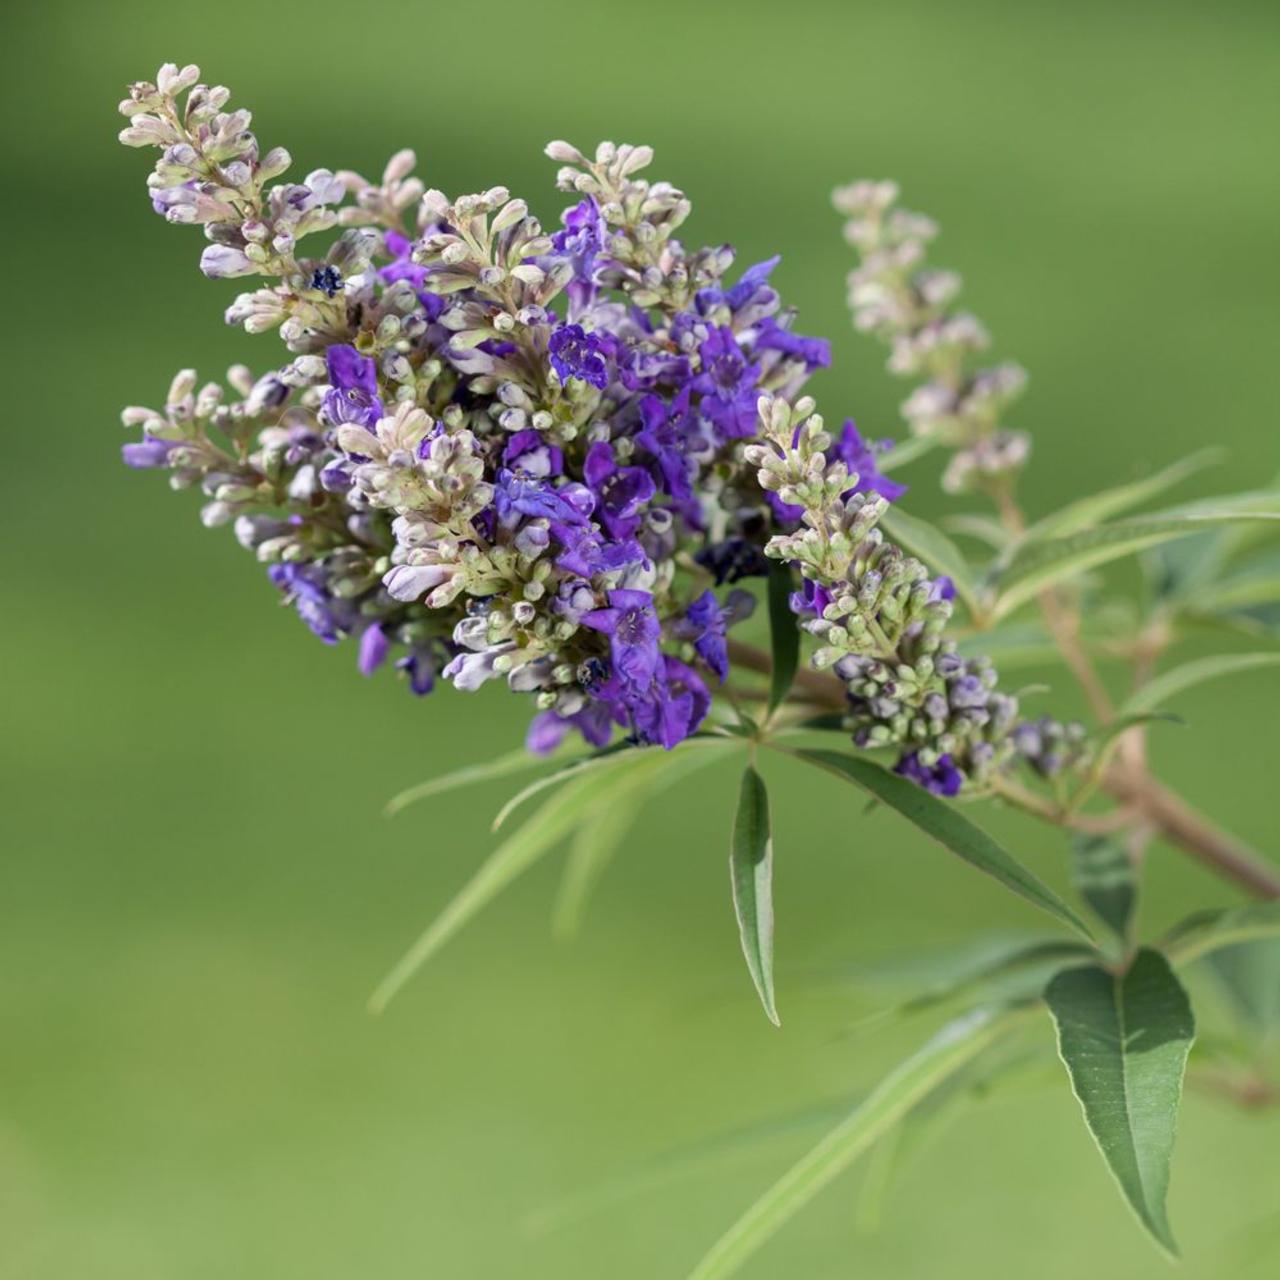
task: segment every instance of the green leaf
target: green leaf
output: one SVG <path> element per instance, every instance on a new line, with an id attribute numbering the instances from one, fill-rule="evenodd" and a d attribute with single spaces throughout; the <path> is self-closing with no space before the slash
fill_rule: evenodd
<path id="1" fill-rule="evenodd" d="M 385 806 L 386 816 L 393 816 L 411 804 L 462 786 L 491 781 L 546 764 L 545 758 L 534 755 L 523 747 L 496 759 L 473 764 L 415 785 L 397 793 Z"/>
<path id="2" fill-rule="evenodd" d="M 588 771 L 602 770 L 623 763 L 630 763 L 638 758 L 639 749 L 635 743 L 624 739 L 600 750 L 572 759 L 561 768 L 536 780 L 511 797 L 502 807 L 492 821 L 491 830 L 496 832 L 520 806 L 537 794 Z"/>
<path id="3" fill-rule="evenodd" d="M 939 442 L 935 436 L 922 436 L 912 437 L 897 443 L 877 459 L 876 468 L 882 473 L 886 473 L 916 460 L 936 448 Z"/>
<path id="4" fill-rule="evenodd" d="M 663 789 L 716 759 L 716 753 L 680 751 L 676 753 L 650 753 L 656 757 L 651 766 L 635 768 L 607 788 L 582 821 L 571 843 L 552 918 L 552 935 L 567 941 L 578 932 L 586 905 L 602 873 L 639 813 Z"/>
<path id="5" fill-rule="evenodd" d="M 1228 946 L 1251 940 L 1280 937 L 1280 901 L 1273 900 L 1230 908 L 1197 912 L 1175 925 L 1162 941 L 1161 946 L 1173 964 L 1182 965 Z"/>
<path id="6" fill-rule="evenodd" d="M 553 795 L 524 824 L 499 845 L 468 882 L 422 934 L 378 986 L 370 999 L 370 1009 L 377 1014 L 383 1011 L 394 996 L 415 973 L 484 906 L 572 830 L 608 779 L 597 772 L 578 778 Z"/>
<path id="7" fill-rule="evenodd" d="M 770 714 L 785 701 L 792 685 L 798 665 L 800 638 L 796 615 L 791 610 L 789 601 L 793 586 L 793 577 L 790 565 L 774 561 L 770 566 L 767 589 L 772 655 L 772 661 L 768 710 Z"/>
<path id="8" fill-rule="evenodd" d="M 1078 499 L 1032 525 L 1023 536 L 1025 541 L 1064 536 L 1084 529 L 1134 507 L 1174 486 L 1195 473 L 1221 460 L 1224 451 L 1219 448 L 1207 448 L 1179 461 L 1149 476 Z"/>
<path id="9" fill-rule="evenodd" d="M 1280 665 L 1280 652 L 1264 651 L 1251 653 L 1218 655 L 1190 661 L 1156 676 L 1128 699 L 1123 709 L 1127 713 L 1149 712 L 1183 691 L 1210 680 L 1252 669 Z"/>
<path id="10" fill-rule="evenodd" d="M 946 848 L 1092 941 L 1088 927 L 1058 896 L 992 838 L 957 810 L 921 787 L 869 761 L 851 755 L 816 749 L 787 750 L 789 753 L 858 786 L 897 811 Z"/>
<path id="11" fill-rule="evenodd" d="M 1143 947 L 1122 977 L 1096 965 L 1064 970 L 1050 982 L 1044 995 L 1057 1025 L 1060 1052 L 1087 1125 L 1130 1206 L 1148 1231 L 1171 1255 L 1178 1256 L 1165 1208 L 1185 1064 L 1194 1036 L 1194 1021 L 1187 995 L 1161 953 Z"/>
<path id="12" fill-rule="evenodd" d="M 1234 572 L 1216 577 L 1211 581 L 1200 584 L 1195 591 L 1193 601 L 1197 611 L 1209 612 L 1271 604 L 1280 599 L 1280 548 L 1272 548 L 1240 565 Z"/>
<path id="13" fill-rule="evenodd" d="M 734 907 L 742 946 L 750 974 L 767 1016 L 776 1025 L 780 1025 L 776 1010 L 772 969 L 774 920 L 772 897 L 772 839 L 767 791 L 762 776 L 749 764 L 743 774 L 737 811 L 732 834 L 730 865 Z"/>
<path id="14" fill-rule="evenodd" d="M 878 523 L 891 538 L 935 571 L 951 578 L 957 593 L 974 617 L 982 616 L 985 611 L 973 573 L 962 552 L 948 536 L 935 526 L 893 507 L 885 512 Z"/>
<path id="15" fill-rule="evenodd" d="M 1122 942 L 1128 940 L 1137 896 L 1132 859 L 1123 844 L 1111 837 L 1076 834 L 1071 838 L 1071 874 L 1073 883 L 1083 899 Z"/>
<path id="16" fill-rule="evenodd" d="M 1243 522 L 1280 520 L 1280 512 L 1274 508 L 1279 499 L 1272 494 L 1273 509 L 1262 511 L 1226 509 L 1218 512 L 1199 508 L 1139 518 L 1086 530 L 1064 537 L 1019 544 L 1005 563 L 994 569 L 989 582 L 997 597 L 989 614 L 994 620 L 1003 617 L 1061 580 L 1173 539 L 1186 537 L 1208 528 Z"/>
<path id="17" fill-rule="evenodd" d="M 1271 937 L 1233 944 L 1206 956 L 1206 964 L 1230 1002 L 1235 1017 L 1254 1036 L 1269 1042 L 1280 1035 L 1280 938 Z"/>
<path id="18" fill-rule="evenodd" d="M 939 526 L 948 532 L 970 537 L 985 544 L 998 552 L 1004 550 L 1012 540 L 1010 530 L 996 518 L 989 516 L 972 513 L 961 513 L 942 518 Z"/>
<path id="19" fill-rule="evenodd" d="M 840 1125 L 829 1133 L 756 1201 L 716 1243 L 692 1271 L 687 1280 L 722 1280 L 731 1275 L 796 1213 L 935 1088 L 1013 1025 L 1017 1010 L 978 1009 L 947 1025 L 913 1056 L 897 1068 Z"/>
<path id="20" fill-rule="evenodd" d="M 1034 623 L 1017 623 L 987 631 L 976 632 L 959 640 L 957 650 L 962 656 L 973 657 L 985 656 L 990 658 L 1001 672 L 1022 667 L 1051 665 L 1060 661 L 1060 654 L 1055 642 L 1042 627 Z"/>

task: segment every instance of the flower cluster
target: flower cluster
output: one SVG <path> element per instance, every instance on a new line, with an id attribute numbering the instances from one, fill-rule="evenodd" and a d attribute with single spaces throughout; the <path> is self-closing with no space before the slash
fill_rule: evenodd
<path id="1" fill-rule="evenodd" d="M 200 224 L 209 242 L 200 265 L 208 277 L 260 275 L 268 282 L 232 302 L 226 319 L 255 333 L 278 327 L 292 358 L 258 379 L 239 366 L 227 376 L 233 394 L 180 373 L 162 410 L 126 410 L 143 439 L 123 450 L 129 466 L 166 469 L 174 486 L 203 489 L 205 524 L 229 524 L 312 631 L 327 644 L 352 637 L 366 675 L 393 659 L 419 694 L 441 677 L 468 691 L 496 679 L 535 699 L 529 747 L 548 751 L 572 730 L 599 747 L 617 731 L 670 749 L 698 729 L 729 670 L 728 628 L 751 613 L 752 595 L 723 586 L 767 572 L 770 557 L 800 574 L 792 604 L 800 628 L 817 639 L 814 666 L 834 669 L 850 688 L 850 723 L 859 745 L 897 747 L 901 773 L 948 795 L 1008 757 L 1017 703 L 996 691 L 990 664 L 959 659 L 945 636 L 954 590 L 884 537 L 876 522 L 905 489 L 879 470 L 880 443 L 865 441 L 851 421 L 833 438 L 799 390 L 830 358 L 827 342 L 798 334 L 771 281 L 776 257 L 734 274 L 730 247 L 688 250 L 677 236 L 691 205 L 676 187 L 644 179 L 650 149 L 602 143 L 591 158 L 563 141 L 547 147 L 572 201 L 551 233 L 503 187 L 451 200 L 412 177 L 413 153 L 398 152 L 376 184 L 352 172 L 313 171 L 302 184 L 275 183 L 289 162 L 281 149 L 261 153 L 246 111 L 226 112 L 228 94 L 171 65 L 129 91 L 123 142 L 162 151 L 149 184 L 153 206 L 171 222 Z M 974 339 L 972 324 L 937 313 L 945 292 L 915 281 L 909 306 L 884 284 L 876 325 L 893 328 L 901 367 L 938 366 Z M 881 216 L 888 200 L 859 196 L 878 272 L 905 269 L 922 228 Z M 971 379 L 948 410 L 949 423 L 980 418 Z M 336 233 L 326 251 L 306 257 L 299 242 L 326 229 Z M 873 308 L 869 275 L 859 296 Z"/>
<path id="2" fill-rule="evenodd" d="M 898 187 L 892 182 L 863 181 L 838 189 L 832 198 L 838 211 L 846 215 L 845 234 L 861 260 L 848 277 L 848 299 L 856 328 L 876 335 L 890 345 L 889 370 L 898 375 L 924 378 L 901 407 L 913 434 L 933 438 L 955 450 L 942 482 L 949 492 L 991 489 L 1021 470 L 1030 455 L 1028 435 L 1000 427 L 1001 412 L 1024 388 L 1027 374 L 1012 362 L 972 369 L 972 358 L 989 347 L 989 334 L 974 315 L 950 307 L 962 287 L 960 276 L 925 265 L 926 246 L 937 234 L 936 224 L 925 216 L 897 207 Z"/>

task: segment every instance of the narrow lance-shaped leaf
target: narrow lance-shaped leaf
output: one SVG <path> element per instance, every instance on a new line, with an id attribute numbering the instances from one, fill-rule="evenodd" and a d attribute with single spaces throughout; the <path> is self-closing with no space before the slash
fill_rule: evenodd
<path id="1" fill-rule="evenodd" d="M 768 796 L 763 779 L 754 766 L 748 765 L 743 774 L 737 811 L 732 832 L 730 867 L 734 907 L 744 954 L 750 974 L 767 1016 L 776 1025 L 780 1024 L 775 1004 L 772 966 L 774 922 L 772 895 L 773 852 Z"/>
<path id="2" fill-rule="evenodd" d="M 1023 542 L 1070 534 L 1131 509 L 1154 497 L 1222 458 L 1223 450 L 1216 448 L 1209 448 L 1188 456 L 1149 476 L 1081 498 L 1036 522 L 1024 535 Z"/>
<path id="3" fill-rule="evenodd" d="M 1055 583 L 1131 554 L 1214 527 L 1244 522 L 1280 520 L 1280 512 L 1241 510 L 1214 511 L 1197 509 L 1170 515 L 1137 518 L 1019 547 L 1008 562 L 993 573 L 990 585 L 998 595 L 989 615 L 994 619 L 1003 617 Z"/>
<path id="4" fill-rule="evenodd" d="M 1144 1226 L 1164 1249 L 1176 1256 L 1177 1250 L 1167 1218 L 1166 1201 L 1185 1065 L 1194 1036 L 1194 1021 L 1187 995 L 1162 954 L 1143 947 L 1122 976 L 1095 965 L 1063 970 L 1048 984 L 1045 996 L 1057 1026 L 1060 1052 L 1088 1126 L 1124 1196 Z"/>
<path id="5" fill-rule="evenodd" d="M 1124 845 L 1110 836 L 1094 836 L 1078 834 L 1071 839 L 1071 858 L 1072 880 L 1081 896 L 1121 941 L 1128 938 L 1136 900 L 1136 891 L 1132 860 Z"/>
<path id="6" fill-rule="evenodd" d="M 772 655 L 772 662 L 768 708 L 771 713 L 786 700 L 795 677 L 799 658 L 800 639 L 796 616 L 790 606 L 793 581 L 790 565 L 774 561 L 770 567 L 767 589 Z"/>
<path id="7" fill-rule="evenodd" d="M 1280 901 L 1268 901 L 1231 908 L 1198 912 L 1177 924 L 1162 941 L 1161 946 L 1172 963 L 1180 965 L 1223 948 L 1247 941 L 1280 937 Z"/>
<path id="8" fill-rule="evenodd" d="M 719 1240 L 692 1271 L 687 1280 L 721 1280 L 735 1273 L 743 1263 L 796 1213 L 935 1088 L 1013 1025 L 1018 1011 L 978 1009 L 945 1026 L 922 1049 L 892 1072 L 855 1110 L 762 1195 Z"/>
<path id="9" fill-rule="evenodd" d="M 387 816 L 393 816 L 411 804 L 462 786 L 491 781 L 516 773 L 528 771 L 546 763 L 544 759 L 533 754 L 523 747 L 498 758 L 469 765 L 414 785 L 396 794 L 385 806 Z"/>
<path id="10" fill-rule="evenodd" d="M 895 507 L 885 512 L 879 523 L 891 537 L 932 569 L 952 579 L 957 594 L 973 616 L 980 617 L 984 612 L 983 604 L 972 572 L 963 554 L 953 541 L 938 528 L 917 517 L 911 516 Z"/>
<path id="11" fill-rule="evenodd" d="M 946 848 L 1089 939 L 1093 938 L 1084 922 L 1060 898 L 989 835 L 952 806 L 913 783 L 865 759 L 846 754 L 816 749 L 801 749 L 788 752 L 861 788 L 897 811 Z"/>
<path id="12" fill-rule="evenodd" d="M 1191 661 L 1165 671 L 1151 680 L 1127 700 L 1123 711 L 1131 714 L 1152 711 L 1183 691 L 1210 680 L 1254 669 L 1280 665 L 1280 652 L 1265 651 L 1249 653 L 1217 655 Z"/>
<path id="13" fill-rule="evenodd" d="M 572 829 L 607 778 L 589 773 L 565 786 L 544 803 L 524 825 L 511 834 L 486 860 L 468 882 L 422 934 L 376 989 L 370 1000 L 370 1010 L 380 1013 L 410 978 L 484 906 L 558 842 Z"/>

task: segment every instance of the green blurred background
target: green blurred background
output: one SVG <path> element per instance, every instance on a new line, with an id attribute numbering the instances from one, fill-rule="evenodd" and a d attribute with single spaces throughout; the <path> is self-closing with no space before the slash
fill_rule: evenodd
<path id="1" fill-rule="evenodd" d="M 554 859 L 487 911 L 379 1021 L 363 1012 L 370 987 L 486 850 L 496 793 L 456 793 L 388 822 L 379 809 L 399 787 L 516 742 L 528 707 L 500 693 L 412 700 L 391 679 L 361 680 L 351 653 L 315 644 L 228 534 L 200 529 L 193 498 L 118 466 L 120 405 L 161 402 L 173 369 L 275 361 L 277 342 L 223 329 L 219 313 L 235 290 L 198 276 L 199 234 L 156 219 L 142 190 L 150 158 L 115 145 L 122 88 L 168 59 L 197 60 L 298 163 L 376 171 L 393 148 L 416 146 L 427 183 L 458 193 L 505 182 L 553 221 L 560 204 L 539 149 L 548 138 L 645 140 L 697 205 L 690 238 L 734 241 L 745 263 L 781 251 L 780 285 L 837 355 L 816 389 L 828 412 L 892 434 L 903 389 L 882 371 L 883 352 L 852 335 L 842 302 L 848 258 L 826 192 L 854 176 L 891 176 L 944 226 L 937 260 L 965 272 L 969 303 L 1033 377 L 1018 420 L 1037 434 L 1026 494 L 1036 508 L 1218 441 L 1232 452 L 1209 491 L 1247 486 L 1276 471 L 1277 99 L 1280 11 L 1273 3 L 1072 3 L 512 4 L 46 3 L 9 4 L 2 17 L 6 428 L 0 903 L 0 1274 L 6 1280 L 315 1280 L 319 1277 L 678 1280 L 714 1236 L 818 1131 L 794 1126 L 557 1231 L 530 1231 L 529 1214 L 708 1135 L 860 1091 L 928 1028 L 846 1035 L 868 998 L 813 979 L 825 966 L 878 962 L 988 928 L 1036 927 L 1024 908 L 884 816 L 863 818 L 837 786 L 776 764 L 781 1033 L 765 1023 L 742 971 L 723 865 L 735 767 L 720 765 L 668 794 L 629 839 L 574 947 L 549 940 Z M 877 1235 L 854 1230 L 855 1172 L 838 1183 L 746 1269 L 749 1277 L 1162 1277 L 1168 1272 L 1122 1208 L 1065 1088 L 996 1099 L 949 1131 L 909 1177 Z M 1171 1203 L 1192 1278 L 1276 1274 L 1280 1115 L 1239 1113 L 1193 1092 L 1184 1111 Z M 1161 735 L 1154 748 L 1166 776 L 1248 838 L 1275 849 L 1274 680 L 1261 673 L 1184 699 L 1191 730 Z M 1232 894 L 1165 848 L 1154 849 L 1148 926 Z M 1062 885 L 1062 849 L 1053 834 L 996 813 L 989 821 L 1044 876 Z M 929 461 L 914 470 L 914 510 L 941 510 Z"/>

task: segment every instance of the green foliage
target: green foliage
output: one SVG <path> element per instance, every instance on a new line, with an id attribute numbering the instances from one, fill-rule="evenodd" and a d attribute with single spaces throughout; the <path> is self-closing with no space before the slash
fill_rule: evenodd
<path id="1" fill-rule="evenodd" d="M 1260 939 L 1280 937 L 1280 901 L 1267 901 L 1230 908 L 1198 912 L 1186 918 L 1172 929 L 1162 942 L 1162 948 L 1174 964 L 1180 965 L 1237 943 Z"/>
<path id="2" fill-rule="evenodd" d="M 793 683 L 799 659 L 800 640 L 796 617 L 792 611 L 789 602 L 793 587 L 793 577 L 789 565 L 775 562 L 770 565 L 767 588 L 772 657 L 768 710 L 771 714 L 785 701 Z"/>
<path id="3" fill-rule="evenodd" d="M 693 1270 L 687 1280 L 723 1280 L 734 1272 L 797 1212 L 935 1089 L 1013 1026 L 1022 1010 L 1006 1008 L 975 1009 L 944 1027 L 923 1048 L 897 1068 L 838 1126 L 830 1132 L 762 1195 L 713 1246 Z"/>
<path id="4" fill-rule="evenodd" d="M 1153 678 L 1126 701 L 1123 711 L 1131 715 L 1152 711 L 1180 693 L 1207 681 L 1244 671 L 1280 665 L 1280 652 L 1256 652 L 1252 653 L 1216 655 L 1191 661 L 1170 669 Z"/>
<path id="5" fill-rule="evenodd" d="M 1247 1033 L 1266 1047 L 1280 1039 L 1280 937 L 1271 936 L 1221 947 L 1205 956 L 1205 965 L 1230 1003 L 1232 1011 Z"/>
<path id="6" fill-rule="evenodd" d="M 1177 1254 L 1165 1207 L 1184 1070 L 1195 1030 L 1189 999 L 1163 955 L 1144 947 L 1122 975 L 1097 965 L 1066 969 L 1051 981 L 1044 994 L 1058 1028 L 1059 1048 L 1088 1127 L 1131 1208 L 1158 1243 L 1171 1254 Z"/>
<path id="7" fill-rule="evenodd" d="M 491 760 L 469 765 L 432 779 L 428 779 L 398 793 L 387 802 L 385 809 L 386 816 L 394 816 L 410 805 L 460 787 L 492 781 L 537 767 L 544 762 L 523 747 Z"/>
<path id="8" fill-rule="evenodd" d="M 1078 893 L 1123 945 L 1129 942 L 1137 898 L 1137 888 L 1132 860 L 1128 851 L 1121 842 L 1110 836 L 1076 834 L 1070 841 L 1072 880 Z"/>
<path id="9" fill-rule="evenodd" d="M 989 614 L 994 620 L 1007 615 L 1048 587 L 1102 565 L 1167 542 L 1227 524 L 1280 521 L 1277 494 L 1247 495 L 1221 500 L 1217 509 L 1199 504 L 1084 530 L 1061 537 L 1021 540 L 991 572 L 986 587 L 996 595 Z"/>
<path id="10" fill-rule="evenodd" d="M 774 916 L 772 897 L 773 850 L 768 797 L 764 781 L 753 765 L 748 765 L 743 774 L 737 811 L 732 832 L 730 866 L 733 902 L 743 951 L 751 977 L 766 1014 L 775 1025 L 780 1025 L 775 1003 L 773 976 L 773 950 Z"/>
<path id="11" fill-rule="evenodd" d="M 954 807 L 907 780 L 860 756 L 823 750 L 800 749 L 788 753 L 857 786 L 902 815 L 944 847 L 1089 939 L 1093 936 L 1078 915 L 999 844 Z"/>

